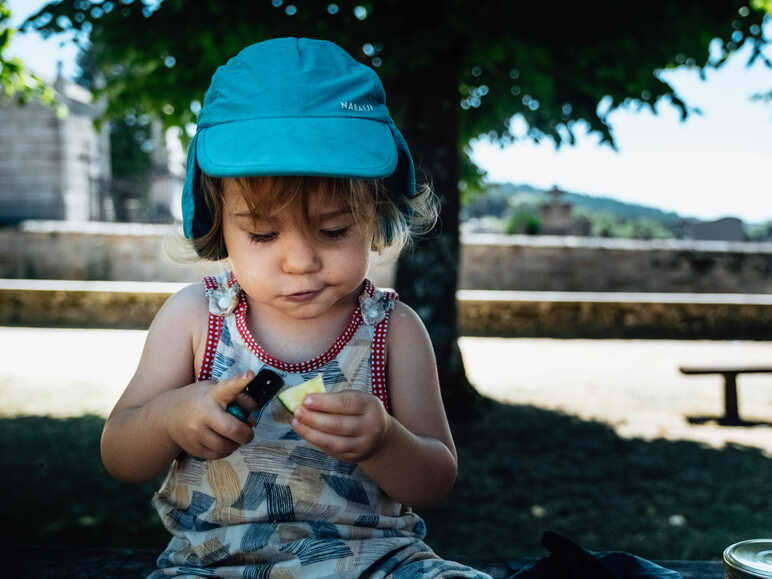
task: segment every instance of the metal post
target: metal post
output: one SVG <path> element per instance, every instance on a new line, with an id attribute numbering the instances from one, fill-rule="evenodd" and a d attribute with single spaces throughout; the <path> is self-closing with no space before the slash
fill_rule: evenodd
<path id="1" fill-rule="evenodd" d="M 740 425 L 741 421 L 739 416 L 736 379 L 737 373 L 729 372 L 723 373 L 724 379 L 724 396 L 725 412 L 724 423 L 730 425 Z"/>

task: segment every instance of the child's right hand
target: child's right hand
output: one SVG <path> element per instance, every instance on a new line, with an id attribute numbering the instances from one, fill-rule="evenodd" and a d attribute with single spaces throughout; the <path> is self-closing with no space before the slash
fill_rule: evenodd
<path id="1" fill-rule="evenodd" d="M 167 424 L 168 435 L 179 447 L 190 455 L 210 460 L 223 458 L 233 453 L 238 447 L 251 441 L 254 434 L 252 429 L 254 422 L 245 423 L 225 411 L 228 404 L 236 400 L 248 413 L 254 410 L 254 403 L 251 398 L 241 393 L 254 375 L 250 370 L 235 377 L 216 383 L 209 381 L 198 382 L 169 392 L 169 412 Z"/>

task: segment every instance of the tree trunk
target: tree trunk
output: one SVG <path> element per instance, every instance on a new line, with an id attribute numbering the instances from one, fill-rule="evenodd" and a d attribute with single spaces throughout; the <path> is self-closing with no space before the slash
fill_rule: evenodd
<path id="1" fill-rule="evenodd" d="M 400 124 L 414 156 L 419 184 L 424 175 L 442 201 L 439 224 L 433 231 L 404 252 L 397 264 L 395 286 L 403 301 L 414 308 L 427 326 L 436 354 L 440 380 L 446 411 L 452 421 L 477 408 L 481 397 L 468 381 L 457 341 L 458 336 L 456 294 L 460 252 L 459 227 L 459 157 L 458 153 L 459 125 L 459 111 L 457 82 L 459 61 L 457 55 L 449 55 L 445 59 L 435 59 L 443 64 L 431 70 L 423 70 L 420 77 L 407 78 L 407 83 L 416 82 L 409 94 L 406 87 L 400 91 L 400 97 L 411 99 L 401 112 Z M 415 91 L 415 86 L 427 87 L 425 91 Z"/>

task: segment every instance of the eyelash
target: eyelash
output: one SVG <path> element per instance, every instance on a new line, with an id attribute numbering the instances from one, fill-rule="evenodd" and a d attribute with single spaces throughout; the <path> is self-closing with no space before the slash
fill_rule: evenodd
<path id="1" fill-rule="evenodd" d="M 322 236 L 329 240 L 336 240 L 344 238 L 348 234 L 350 227 L 346 225 L 346 227 L 328 230 L 320 230 Z M 252 243 L 264 243 L 269 242 L 276 238 L 277 233 L 273 232 L 266 234 L 250 233 L 249 236 Z"/>
<path id="2" fill-rule="evenodd" d="M 342 239 L 348 234 L 349 230 L 349 226 L 344 227 L 330 230 L 321 230 L 322 235 L 329 239 L 333 240 Z"/>
<path id="3" fill-rule="evenodd" d="M 268 242 L 272 240 L 276 237 L 276 233 L 262 234 L 250 233 L 249 236 L 251 242 L 256 243 L 263 243 Z"/>

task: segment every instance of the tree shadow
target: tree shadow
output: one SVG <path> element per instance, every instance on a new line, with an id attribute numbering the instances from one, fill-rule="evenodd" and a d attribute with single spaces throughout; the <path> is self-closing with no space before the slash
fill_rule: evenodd
<path id="1" fill-rule="evenodd" d="M 587 549 L 626 550 L 651 559 L 716 559 L 731 542 L 768 534 L 772 505 L 767 489 L 772 476 L 772 460 L 756 449 L 734 445 L 718 450 L 695 442 L 620 438 L 608 425 L 534 407 L 490 403 L 481 420 L 457 421 L 454 428 L 460 460 L 459 478 L 450 499 L 437 509 L 421 510 L 429 530 L 427 541 L 442 555 L 458 559 L 495 559 L 544 555 L 538 540 L 548 528 L 571 538 Z M 36 416 L 0 418 L 0 489 L 7 498 L 2 529 L 5 543 L 163 549 L 169 538 L 149 502 L 161 479 L 141 485 L 127 485 L 111 479 L 99 460 L 99 439 L 104 418 L 89 415 L 64 419 Z"/>
<path id="2" fill-rule="evenodd" d="M 459 456 L 459 477 L 449 500 L 439 508 L 423 512 L 429 532 L 428 541 L 439 553 L 465 558 L 497 559 L 521 555 L 544 556 L 539 540 L 544 530 L 555 530 L 591 550 L 626 550 L 651 559 L 720 559 L 724 548 L 735 541 L 768 535 L 772 511 L 769 483 L 772 478 L 772 460 L 759 449 L 730 444 L 720 450 L 695 441 L 622 439 L 608 424 L 531 406 L 504 404 L 488 400 L 481 419 L 455 422 L 453 428 Z"/>
<path id="3" fill-rule="evenodd" d="M 719 425 L 727 427 L 752 427 L 761 426 L 772 427 L 772 422 L 769 421 L 740 419 L 736 421 L 727 418 L 723 416 L 707 415 L 689 415 L 684 418 L 691 424 L 696 424 L 700 425 L 713 423 Z"/>
<path id="4" fill-rule="evenodd" d="M 4 540 L 19 544 L 137 547 L 155 547 L 159 549 L 168 541 L 168 535 L 150 505 L 150 499 L 161 481 L 137 485 L 124 484 L 110 477 L 100 462 L 99 445 L 104 418 L 92 415 L 69 418 L 55 418 L 43 416 L 0 417 L 0 493 L 8 498 L 4 511 L 2 530 Z"/>

